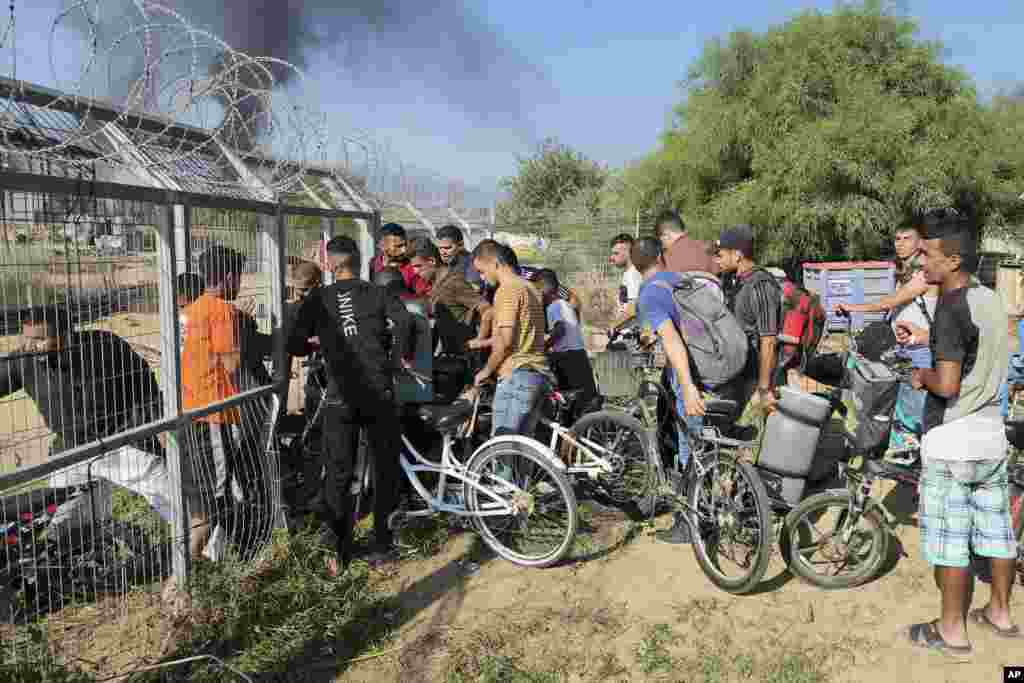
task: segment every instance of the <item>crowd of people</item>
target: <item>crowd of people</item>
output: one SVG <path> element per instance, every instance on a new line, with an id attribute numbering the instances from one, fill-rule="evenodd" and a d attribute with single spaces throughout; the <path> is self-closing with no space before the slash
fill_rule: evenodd
<path id="1" fill-rule="evenodd" d="M 394 382 L 402 373 L 419 371 L 416 339 L 427 329 L 431 356 L 446 354 L 468 358 L 474 373 L 460 401 L 494 382 L 492 434 L 534 435 L 541 400 L 551 388 L 581 389 L 585 405 L 601 400 L 581 327 L 582 301 L 553 271 L 520 265 L 513 248 L 487 238 L 468 252 L 461 229 L 444 225 L 433 238 L 409 239 L 402 226 L 391 223 L 381 229 L 377 255 L 370 261 L 371 281 L 360 279 L 364 256 L 352 238 L 337 236 L 325 245 L 330 285 L 314 262 L 295 264 L 281 333 L 289 356 L 321 356 L 326 393 L 321 413 L 322 461 L 302 466 L 316 477 L 322 466 L 323 538 L 336 551 L 328 569 L 342 573 L 354 556 L 351 484 L 360 432 L 365 432 L 374 464 L 374 535 L 366 560 L 373 565 L 394 559 L 394 538 L 386 523 L 399 498 L 401 417 Z M 1008 606 L 1017 552 L 1008 508 L 1007 445 L 1003 425 L 1008 369 L 1007 313 L 997 295 L 976 279 L 978 229 L 953 211 L 937 211 L 895 232 L 898 290 L 873 304 L 838 304 L 835 313 L 886 312 L 892 336 L 914 363 L 913 380 L 900 390 L 900 410 L 920 422 L 922 466 L 920 527 L 923 555 L 933 565 L 943 604 L 939 620 L 911 626 L 908 636 L 916 644 L 957 654 L 969 653 L 966 620 L 1006 635 L 1017 634 Z M 609 243 L 609 264 L 622 271 L 613 331 L 639 320 L 661 345 L 667 360 L 663 378 L 679 418 L 677 472 L 686 473 L 691 437 L 702 429 L 707 400 L 721 397 L 735 402 L 734 424 L 751 401 L 770 415 L 787 370 L 807 368 L 815 349 L 804 344 L 814 312 L 789 305 L 800 284 L 784 282 L 760 265 L 754 229 L 743 224 L 724 230 L 713 244 L 692 238 L 678 213 L 659 215 L 651 238 L 619 234 Z M 0 396 L 25 389 L 56 436 L 52 454 L 158 418 L 162 403 L 153 373 L 124 340 L 105 332 L 75 332 L 55 309 L 33 309 L 23 324 L 23 348 L 0 366 Z M 253 316 L 236 304 L 246 258 L 234 250 L 215 245 L 199 257 L 199 273 L 178 276 L 182 360 L 181 395 L 184 410 L 197 410 L 239 394 L 245 388 L 273 383 L 264 361 L 271 357 L 272 337 L 258 334 Z M 265 472 L 261 470 L 257 441 L 266 416 L 237 407 L 204 415 L 193 422 L 183 451 L 192 531 L 191 553 L 198 559 L 210 541 L 211 515 L 241 501 L 262 510 L 270 502 Z M 702 342 L 728 322 L 742 332 L 742 363 L 724 375 L 707 371 Z M 969 611 L 967 562 L 970 551 L 992 560 L 992 598 L 985 608 Z M 716 325 L 695 325 L 680 300 L 697 288 L 705 294 L 703 306 L 719 312 Z M 692 530 L 682 514 L 657 538 L 677 545 L 691 542 Z M 749 440 L 752 428 L 736 426 L 728 436 Z M 302 410 L 308 417 L 315 409 L 309 390 Z M 154 439 L 145 448 L 159 454 L 163 443 Z M 290 378 L 290 364 L 275 379 Z"/>

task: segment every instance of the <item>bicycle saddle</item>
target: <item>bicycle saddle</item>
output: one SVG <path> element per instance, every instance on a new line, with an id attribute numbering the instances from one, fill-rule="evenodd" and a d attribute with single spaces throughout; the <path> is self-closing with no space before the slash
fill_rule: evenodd
<path id="1" fill-rule="evenodd" d="M 705 413 L 710 414 L 725 415 L 730 416 L 734 415 L 737 408 L 737 401 L 718 399 L 712 399 L 705 402 Z"/>
<path id="2" fill-rule="evenodd" d="M 473 404 L 465 400 L 458 400 L 449 405 L 426 405 L 420 406 L 417 412 L 421 420 L 440 431 L 454 431 L 473 415 Z"/>
<path id="3" fill-rule="evenodd" d="M 1010 445 L 1017 449 L 1024 449 L 1024 421 L 1013 421 L 1005 423 L 1006 435 Z"/>

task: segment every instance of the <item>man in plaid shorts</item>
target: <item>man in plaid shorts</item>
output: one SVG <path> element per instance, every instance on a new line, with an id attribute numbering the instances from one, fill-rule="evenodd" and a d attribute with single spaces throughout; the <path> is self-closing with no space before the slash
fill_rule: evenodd
<path id="1" fill-rule="evenodd" d="M 925 218 L 926 239 L 922 263 L 928 283 L 940 285 L 940 295 L 929 339 L 935 367 L 914 370 L 912 382 L 915 389 L 924 388 L 928 393 L 925 410 L 920 489 L 919 525 L 923 555 L 935 568 L 935 579 L 941 594 L 941 617 L 935 621 L 911 625 L 908 635 L 913 645 L 936 650 L 959 659 L 972 655 L 966 621 L 1004 637 L 1020 637 L 1020 631 L 1011 620 L 1009 603 L 1017 553 L 1011 524 L 1007 472 L 1007 445 L 998 392 L 1007 375 L 1008 318 L 999 295 L 980 285 L 974 275 L 978 262 L 976 225 L 952 211 L 938 211 Z M 971 552 L 991 561 L 991 597 L 987 606 L 969 611 L 973 583 L 969 567 Z"/>

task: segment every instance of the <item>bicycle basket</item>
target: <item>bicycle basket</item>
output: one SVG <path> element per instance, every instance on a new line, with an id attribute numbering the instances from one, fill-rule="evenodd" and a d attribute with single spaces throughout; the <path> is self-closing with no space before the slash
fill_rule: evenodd
<path id="1" fill-rule="evenodd" d="M 894 411 L 896 407 L 899 390 L 899 378 L 884 363 L 871 361 L 858 354 L 850 354 L 845 373 L 844 382 L 852 397 L 853 409 L 856 426 L 852 432 L 854 450 L 867 455 L 875 454 L 888 444 Z"/>

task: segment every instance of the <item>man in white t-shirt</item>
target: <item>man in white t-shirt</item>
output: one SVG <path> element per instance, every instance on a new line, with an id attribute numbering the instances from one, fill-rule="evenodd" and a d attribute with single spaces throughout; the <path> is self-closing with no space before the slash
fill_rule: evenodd
<path id="1" fill-rule="evenodd" d="M 581 389 L 583 393 L 577 406 L 581 408 L 588 406 L 599 395 L 592 367 L 584 345 L 582 332 L 574 309 L 558 295 L 560 285 L 556 274 L 552 270 L 544 269 L 537 274 L 545 307 L 548 332 L 545 339 L 545 344 L 550 364 L 556 376 L 560 390 Z"/>
<path id="2" fill-rule="evenodd" d="M 619 311 L 612 329 L 616 330 L 626 321 L 636 315 L 636 304 L 642 282 L 642 277 L 638 270 L 632 265 L 630 253 L 634 241 L 633 237 L 626 233 L 621 233 L 612 239 L 611 244 L 610 264 L 624 271 L 618 293 Z"/>

